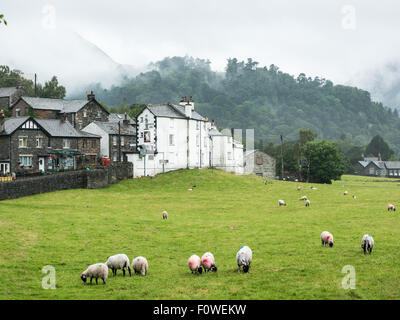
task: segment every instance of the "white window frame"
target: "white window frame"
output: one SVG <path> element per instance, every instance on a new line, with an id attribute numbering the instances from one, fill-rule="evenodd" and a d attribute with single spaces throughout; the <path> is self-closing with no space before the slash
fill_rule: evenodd
<path id="1" fill-rule="evenodd" d="M 36 148 L 43 148 L 43 138 L 42 136 L 38 136 L 37 138 L 36 136 Z"/>
<path id="2" fill-rule="evenodd" d="M 33 156 L 31 155 L 20 155 L 19 157 L 20 165 L 23 165 L 25 167 L 32 167 L 32 160 Z M 24 159 L 28 160 L 30 161 L 24 161 Z M 25 164 L 26 163 L 28 164 Z"/>
<path id="3" fill-rule="evenodd" d="M 112 139 L 113 141 L 113 146 L 117 146 L 117 136 L 115 135 L 114 134 Z"/>
<path id="4" fill-rule="evenodd" d="M 63 149 L 70 149 L 71 143 L 70 139 L 64 138 L 63 141 Z"/>
<path id="5" fill-rule="evenodd" d="M 124 136 L 121 136 L 121 146 L 124 146 Z"/>
<path id="6" fill-rule="evenodd" d="M 28 137 L 26 136 L 20 136 L 18 137 L 19 141 L 19 148 L 28 148 Z M 26 143 L 24 144 L 23 142 L 21 145 L 21 141 L 24 142 Z"/>
<path id="7" fill-rule="evenodd" d="M 169 134 L 169 146 L 175 146 L 175 139 L 174 134 Z"/>

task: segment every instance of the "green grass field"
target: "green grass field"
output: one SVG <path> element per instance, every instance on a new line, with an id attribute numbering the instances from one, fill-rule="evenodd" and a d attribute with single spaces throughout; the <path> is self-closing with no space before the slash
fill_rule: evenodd
<path id="1" fill-rule="evenodd" d="M 145 178 L 124 181 L 104 189 L 94 190 L 68 190 L 0 202 L 0 299 L 398 299 L 400 295 L 400 212 L 387 212 L 387 203 L 399 204 L 400 188 L 396 180 L 346 176 L 330 185 L 315 185 L 319 190 L 310 190 L 310 184 L 274 181 L 267 185 L 258 176 L 237 176 L 215 170 L 184 170 L 157 176 L 153 179 Z M 107 256 L 125 252 L 131 259 L 141 254 L 149 260 L 149 272 L 147 276 L 122 277 L 121 270 L 115 278 L 110 273 L 107 285 L 85 285 L 79 277 L 89 264 L 106 261 Z M 201 255 L 210 250 L 215 256 L 218 272 L 192 276 L 187 264 L 188 257 L 193 254 Z M 250 273 L 238 275 L 235 254 L 242 245 L 249 245 L 254 252 Z M 42 268 L 47 264 L 56 268 L 57 290 L 42 289 Z M 342 289 L 342 268 L 346 265 L 353 265 L 356 271 L 356 290 Z M 361 238 L 367 232 L 376 239 L 372 256 L 364 255 L 361 248 Z M 320 233 L 325 230 L 332 232 L 335 240 L 334 248 L 320 246 Z M 312 203 L 308 209 L 297 199 L 306 194 Z M 285 199 L 288 207 L 278 207 L 278 199 Z M 168 210 L 168 220 L 162 220 L 162 210 Z M 186 190 L 194 184 L 198 185 L 192 193 Z M 343 196 L 343 190 L 349 190 L 349 195 Z M 302 186 L 302 191 L 297 191 L 298 184 Z"/>

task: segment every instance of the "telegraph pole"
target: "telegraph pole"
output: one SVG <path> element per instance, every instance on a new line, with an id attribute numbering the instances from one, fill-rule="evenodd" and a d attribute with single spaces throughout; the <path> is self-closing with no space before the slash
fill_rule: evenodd
<path id="1" fill-rule="evenodd" d="M 118 162 L 121 162 L 121 125 L 119 120 L 118 123 Z"/>
<path id="2" fill-rule="evenodd" d="M 34 85 L 35 97 L 37 97 L 37 75 L 35 72 L 34 77 Z"/>
<path id="3" fill-rule="evenodd" d="M 283 180 L 284 167 L 283 152 L 283 137 L 284 136 L 280 135 L 281 145 L 281 180 Z"/>

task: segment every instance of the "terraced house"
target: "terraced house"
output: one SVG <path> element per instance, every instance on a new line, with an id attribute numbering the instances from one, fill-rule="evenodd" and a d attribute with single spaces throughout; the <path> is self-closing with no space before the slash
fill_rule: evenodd
<path id="1" fill-rule="evenodd" d="M 64 117 L 72 124 L 75 129 L 81 130 L 93 121 L 100 121 L 104 122 L 108 121 L 109 113 L 95 98 L 95 96 L 92 91 L 87 95 L 87 99 L 76 100 L 54 99 L 22 96 L 10 107 L 12 117 L 28 116 L 33 116 L 44 119 L 61 119 Z"/>
<path id="2" fill-rule="evenodd" d="M 100 154 L 100 137 L 98 136 L 76 130 L 69 122 L 64 119 L 35 119 L 28 116 L 11 118 L 5 121 L 4 114 L 0 111 L 0 174 L 4 175 L 14 171 L 18 174 L 37 172 L 55 171 L 76 169 L 81 165 L 85 165 L 96 162 Z"/>

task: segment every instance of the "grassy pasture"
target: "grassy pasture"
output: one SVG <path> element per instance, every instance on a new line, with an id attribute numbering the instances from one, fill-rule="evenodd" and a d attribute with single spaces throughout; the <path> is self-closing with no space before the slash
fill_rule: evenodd
<path id="1" fill-rule="evenodd" d="M 319 190 L 311 190 L 311 184 L 273 181 L 265 186 L 262 178 L 255 176 L 238 176 L 215 170 L 183 170 L 154 177 L 124 181 L 104 189 L 61 191 L 0 202 L 0 299 L 400 299 L 400 211 L 388 212 L 386 208 L 388 203 L 399 205 L 400 188 L 397 180 L 346 176 L 330 185 L 315 185 Z M 148 276 L 123 277 L 120 270 L 115 278 L 110 273 L 107 285 L 84 285 L 79 276 L 89 264 L 106 261 L 107 257 L 117 253 L 126 253 L 131 259 L 139 255 L 147 257 L 149 264 Z M 201 255 L 209 250 L 215 255 L 218 272 L 192 276 L 187 265 L 187 258 L 193 254 Z M 253 251 L 253 260 L 249 274 L 238 274 L 235 256 L 241 245 L 249 245 Z M 42 289 L 42 266 L 51 265 L 56 269 L 57 290 Z M 356 290 L 342 289 L 342 267 L 352 264 L 356 271 Z M 360 239 L 366 232 L 375 238 L 375 247 L 371 256 L 363 256 Z M 324 229 L 334 234 L 335 246 L 331 248 L 321 246 L 319 236 Z M 307 209 L 302 201 L 297 200 L 304 195 L 308 196 L 312 205 Z M 288 207 L 278 207 L 278 199 L 286 200 Z M 162 210 L 168 210 L 168 220 L 162 220 Z M 187 191 L 194 183 L 196 187 L 193 192 Z M 349 195 L 343 196 L 343 190 L 349 190 Z M 296 190 L 298 185 L 303 186 L 301 191 Z"/>

